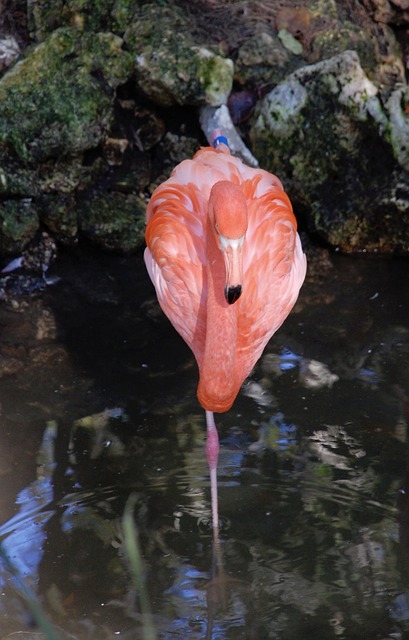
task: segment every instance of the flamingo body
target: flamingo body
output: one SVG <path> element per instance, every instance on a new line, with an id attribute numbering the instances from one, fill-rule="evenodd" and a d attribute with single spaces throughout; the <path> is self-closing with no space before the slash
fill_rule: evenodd
<path id="1" fill-rule="evenodd" d="M 230 154 L 228 147 L 223 144 L 217 149 L 209 147 L 200 149 L 192 159 L 181 162 L 166 181 L 155 190 L 147 208 L 147 217 L 145 261 L 161 307 L 175 328 L 193 351 L 199 368 L 198 400 L 207 412 L 224 412 L 231 407 L 243 382 L 255 365 L 268 341 L 281 325 L 295 303 L 306 272 L 306 259 L 303 253 L 291 204 L 278 178 L 264 170 L 251 168 Z M 222 217 L 216 225 L 213 218 L 220 209 L 229 211 L 223 218 L 223 237 L 236 246 L 240 243 L 242 282 L 236 283 L 239 267 L 234 262 L 230 276 L 233 280 L 231 303 L 226 299 L 226 264 L 216 232 L 222 227 Z M 246 224 L 237 213 L 242 210 L 246 212 Z"/>

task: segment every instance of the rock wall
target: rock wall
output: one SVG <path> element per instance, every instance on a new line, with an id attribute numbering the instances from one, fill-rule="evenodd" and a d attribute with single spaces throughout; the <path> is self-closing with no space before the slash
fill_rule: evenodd
<path id="1" fill-rule="evenodd" d="M 174 165 L 206 142 L 199 125 L 199 108 L 228 104 L 232 119 L 261 166 L 279 175 L 290 195 L 302 226 L 331 246 L 347 251 L 409 252 L 409 96 L 407 82 L 409 47 L 409 9 L 404 1 L 315 0 L 311 3 L 263 1 L 176 0 L 172 1 L 98 0 L 91 4 L 82 0 L 0 0 L 0 254 L 4 261 L 21 251 L 44 229 L 60 243 L 71 244 L 83 237 L 108 250 L 132 251 L 143 244 L 144 210 L 153 188 L 168 175 Z"/>

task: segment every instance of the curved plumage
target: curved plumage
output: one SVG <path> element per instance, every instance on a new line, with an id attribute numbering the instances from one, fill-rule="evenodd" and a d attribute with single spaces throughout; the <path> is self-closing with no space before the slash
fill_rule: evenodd
<path id="1" fill-rule="evenodd" d="M 212 388 L 199 390 L 199 399 L 206 410 L 223 411 L 229 408 L 242 383 L 260 356 L 266 344 L 288 315 L 296 300 L 306 272 L 306 260 L 302 250 L 290 201 L 277 177 L 263 170 L 251 168 L 232 156 L 225 144 L 216 149 L 206 147 L 197 152 L 192 160 L 185 160 L 176 167 L 169 178 L 155 190 L 147 207 L 147 217 L 145 261 L 161 307 L 175 328 L 191 348 L 198 363 L 201 378 L 205 379 L 204 370 L 209 359 L 209 343 L 206 352 L 206 335 L 210 336 L 208 305 L 209 287 L 207 237 L 208 203 L 212 187 L 221 180 L 226 180 L 239 186 L 247 202 L 248 224 L 243 247 L 243 280 L 241 297 L 230 307 L 224 302 L 220 302 L 220 315 L 227 314 L 237 329 L 233 344 L 224 344 L 222 339 L 215 342 Z M 230 382 L 230 388 L 223 399 L 222 387 Z M 227 354 L 229 364 L 224 366 Z"/>

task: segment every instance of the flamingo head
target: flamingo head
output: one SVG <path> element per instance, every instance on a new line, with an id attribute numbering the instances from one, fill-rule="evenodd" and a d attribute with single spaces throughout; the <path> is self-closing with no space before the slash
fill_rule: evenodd
<path id="1" fill-rule="evenodd" d="M 222 253 L 225 263 L 226 281 L 224 293 L 228 303 L 233 304 L 238 300 L 242 292 L 243 280 L 243 261 L 242 257 L 244 242 L 248 224 L 247 205 L 245 197 L 240 186 L 229 181 L 219 181 L 212 186 L 209 201 L 209 216 L 216 238 L 217 243 Z"/>

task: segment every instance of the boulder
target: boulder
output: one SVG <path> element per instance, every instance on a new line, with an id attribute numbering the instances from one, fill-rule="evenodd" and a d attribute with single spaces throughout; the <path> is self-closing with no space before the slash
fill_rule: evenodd
<path id="1" fill-rule="evenodd" d="M 131 55 L 122 49 L 122 41 L 118 36 L 108 33 L 85 33 L 76 28 L 61 28 L 54 31 L 45 41 L 29 50 L 0 80 L 0 216 L 9 221 L 0 228 L 0 252 L 20 251 L 26 242 L 30 240 L 38 227 L 39 208 L 29 205 L 30 219 L 27 223 L 27 204 L 31 198 L 50 193 L 72 193 L 90 178 L 90 169 L 84 162 L 84 154 L 98 146 L 107 136 L 113 121 L 115 88 L 129 77 L 133 65 Z M 62 237 L 67 235 L 67 219 L 62 200 L 55 209 L 61 213 L 61 230 L 55 214 L 53 226 Z M 74 233 L 71 207 L 69 213 L 70 238 Z M 10 223 L 13 210 L 19 215 L 15 226 Z M 11 238 L 9 230 L 13 227 L 19 230 Z M 12 207 L 10 197 L 16 199 Z"/>
<path id="2" fill-rule="evenodd" d="M 233 62 L 229 59 L 217 54 L 209 47 L 195 43 L 191 35 L 189 22 L 184 15 L 168 7 L 162 7 L 155 4 L 147 4 L 142 7 L 139 14 L 127 30 L 124 37 L 127 46 L 134 56 L 137 87 L 143 94 L 156 103 L 166 107 L 174 105 L 207 105 L 216 106 L 226 103 L 233 84 Z"/>
<path id="3" fill-rule="evenodd" d="M 307 65 L 291 74 L 260 101 L 252 123 L 251 134 L 255 154 L 263 167 L 280 176 L 298 211 L 305 216 L 310 231 L 317 234 L 327 243 L 348 252 L 359 251 L 409 252 L 409 119 L 404 107 L 409 103 L 409 88 L 401 86 L 383 95 L 362 69 L 358 55 L 355 51 L 348 51 L 313 65 Z"/>

